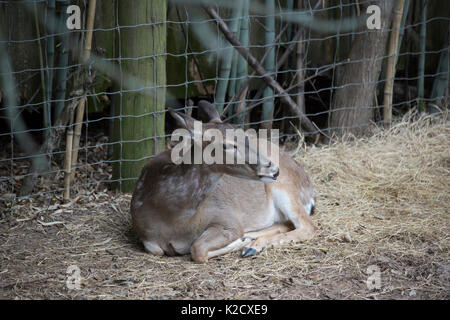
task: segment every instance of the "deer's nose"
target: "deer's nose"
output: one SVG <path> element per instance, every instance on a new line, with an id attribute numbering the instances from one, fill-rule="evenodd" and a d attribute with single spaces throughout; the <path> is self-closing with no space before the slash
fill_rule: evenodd
<path id="1" fill-rule="evenodd" d="M 277 178 L 279 175 L 279 170 L 277 169 L 278 170 L 274 173 L 274 177 Z"/>
<path id="2" fill-rule="evenodd" d="M 277 178 L 279 175 L 279 170 L 278 166 L 276 166 L 274 165 L 271 169 L 272 173 L 274 178 Z"/>

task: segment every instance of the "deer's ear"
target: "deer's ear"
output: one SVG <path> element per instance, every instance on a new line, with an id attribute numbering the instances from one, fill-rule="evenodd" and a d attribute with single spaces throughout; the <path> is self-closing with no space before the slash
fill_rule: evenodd
<path id="1" fill-rule="evenodd" d="M 172 117 L 176 120 L 177 124 L 180 128 L 184 128 L 192 132 L 194 129 L 194 125 L 195 119 L 188 115 L 180 112 L 175 111 L 171 108 L 167 108 Z"/>
<path id="2" fill-rule="evenodd" d="M 220 116 L 215 106 L 209 102 L 205 100 L 200 100 L 198 104 L 199 109 L 202 114 L 202 120 L 205 120 L 205 122 L 216 123 L 222 123 Z"/>

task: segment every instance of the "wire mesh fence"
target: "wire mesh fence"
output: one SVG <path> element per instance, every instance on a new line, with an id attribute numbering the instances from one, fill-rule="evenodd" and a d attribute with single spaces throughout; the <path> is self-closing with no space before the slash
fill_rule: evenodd
<path id="1" fill-rule="evenodd" d="M 224 120 L 244 128 L 279 128 L 282 143 L 302 135 L 317 143 L 329 140 L 333 135 L 342 133 L 369 134 L 371 127 L 390 123 L 415 110 L 422 112 L 439 112 L 448 108 L 449 40 L 449 3 L 416 0 L 394 1 L 299 0 L 231 1 L 132 1 L 111 0 L 97 1 L 37 0 L 33 1 L 0 1 L 0 74 L 1 78 L 0 99 L 1 128 L 0 133 L 0 200 L 10 200 L 17 197 L 42 196 L 47 199 L 61 198 L 66 191 L 74 198 L 78 193 L 114 187 L 129 191 L 146 161 L 167 148 L 174 122 L 166 113 L 169 107 L 197 116 L 196 105 L 202 98 L 214 102 Z"/>

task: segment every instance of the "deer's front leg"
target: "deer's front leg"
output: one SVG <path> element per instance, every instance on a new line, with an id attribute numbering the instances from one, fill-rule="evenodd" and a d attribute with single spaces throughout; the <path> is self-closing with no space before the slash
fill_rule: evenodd
<path id="1" fill-rule="evenodd" d="M 242 255 L 245 257 L 251 256 L 259 253 L 267 248 L 274 247 L 289 243 L 295 243 L 305 241 L 310 239 L 317 233 L 317 228 L 309 217 L 310 216 L 302 215 L 297 218 L 299 223 L 297 228 L 291 231 L 273 234 L 262 235 L 258 237 L 248 246 L 243 248 Z"/>

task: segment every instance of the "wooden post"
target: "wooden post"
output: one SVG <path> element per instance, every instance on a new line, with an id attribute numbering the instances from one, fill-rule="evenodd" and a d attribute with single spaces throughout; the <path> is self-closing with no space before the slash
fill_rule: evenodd
<path id="1" fill-rule="evenodd" d="M 118 46 L 118 57 L 122 58 L 119 62 L 120 69 L 123 74 L 140 80 L 140 84 L 126 83 L 127 91 L 122 91 L 125 84 L 121 80 L 116 84 L 115 91 L 120 91 L 113 99 L 115 114 L 114 134 L 113 173 L 114 186 L 124 192 L 132 191 L 142 168 L 152 155 L 164 150 L 164 123 L 166 71 L 166 58 L 164 54 L 166 50 L 166 12 L 167 0 L 118 0 L 118 12 L 119 32 L 116 39 Z"/>

